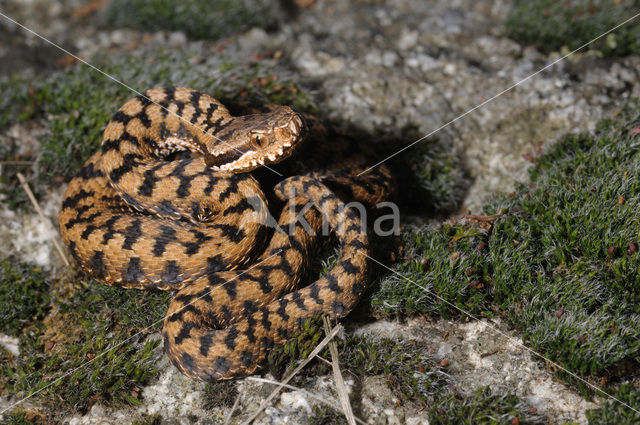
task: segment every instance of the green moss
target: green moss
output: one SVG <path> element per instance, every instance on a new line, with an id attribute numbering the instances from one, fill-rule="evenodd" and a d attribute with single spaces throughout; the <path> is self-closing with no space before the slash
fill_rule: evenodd
<path id="1" fill-rule="evenodd" d="M 431 401 L 448 383 L 447 376 L 430 355 L 426 346 L 419 344 L 388 339 L 376 340 L 365 337 L 349 337 L 345 340 L 337 340 L 340 353 L 340 363 L 343 370 L 360 377 L 375 375 L 384 375 L 392 390 L 399 399 L 420 403 Z M 299 360 L 307 357 L 324 336 L 321 317 L 306 320 L 304 329 L 292 338 L 283 347 L 275 347 L 269 354 L 268 361 L 270 370 L 277 376 L 284 376 L 283 370 L 289 370 L 297 366 Z M 316 375 L 330 373 L 330 367 L 322 362 L 315 361 L 309 366 L 305 367 L 304 374 Z M 320 355 L 327 359 L 331 359 L 327 348 Z"/>
<path id="2" fill-rule="evenodd" d="M 384 375 L 391 390 L 400 400 L 407 401 L 428 408 L 430 423 L 439 424 L 491 424 L 506 423 L 517 416 L 522 424 L 545 423 L 541 417 L 515 395 L 498 390 L 493 392 L 488 386 L 471 394 L 463 394 L 456 389 L 444 366 L 439 365 L 429 353 L 429 348 L 421 343 L 387 339 L 375 340 L 365 337 L 351 337 L 345 342 L 341 355 L 342 368 L 358 376 Z"/>
<path id="3" fill-rule="evenodd" d="M 450 382 L 447 373 L 437 364 L 425 345 L 390 339 L 384 339 L 376 340 L 365 337 L 351 337 L 345 342 L 341 357 L 341 363 L 345 369 L 361 377 L 375 375 L 384 375 L 392 391 L 399 399 L 422 403 L 430 403 L 440 395 Z"/>
<path id="4" fill-rule="evenodd" d="M 40 320 L 45 316 L 50 307 L 50 299 L 48 292 L 50 284 L 48 279 L 38 267 L 28 265 L 9 259 L 0 260 L 0 329 L 2 333 L 13 336 L 18 335 L 23 328 Z"/>
<path id="5" fill-rule="evenodd" d="M 47 117 L 51 133 L 41 141 L 41 156 L 39 160 L 40 180 L 49 183 L 69 180 L 89 156 L 99 148 L 102 132 L 113 112 L 135 94 L 114 81 L 82 65 L 78 65 L 65 72 L 54 72 L 47 76 L 27 80 L 17 77 L 0 84 L 0 91 L 12 93 L 11 108 L 1 109 L 0 118 L 0 129 L 11 122 L 19 122 L 30 119 Z M 171 49 L 161 46 L 143 45 L 134 52 L 114 53 L 107 57 L 96 57 L 91 62 L 98 68 L 140 91 L 159 86 L 183 85 L 193 87 L 208 93 L 224 102 L 277 103 L 288 104 L 301 111 L 313 112 L 315 108 L 308 95 L 301 91 L 292 81 L 280 81 L 271 68 L 255 63 L 240 65 L 223 61 L 219 58 L 207 59 L 211 54 L 206 48 L 191 45 L 183 49 Z"/>
<path id="6" fill-rule="evenodd" d="M 334 237 L 329 240 L 318 249 L 319 253 L 316 257 L 320 259 L 316 264 L 312 264 L 311 269 L 309 273 L 312 277 L 317 275 L 317 278 L 321 278 L 331 271 L 337 264 L 340 258 L 342 252 L 340 247 L 335 245 L 338 244 Z"/>
<path id="7" fill-rule="evenodd" d="M 113 27 L 119 27 L 132 28 L 144 31 L 166 30 L 171 31 L 184 31 L 190 38 L 216 40 L 253 27 L 273 28 L 279 23 L 277 3 L 263 0 L 184 0 L 180 2 L 174 2 L 170 0 L 114 0 L 109 5 L 106 11 L 106 25 Z"/>
<path id="8" fill-rule="evenodd" d="M 274 376 L 279 377 L 287 375 L 291 370 L 295 368 L 300 360 L 307 358 L 309 354 L 313 351 L 321 340 L 325 337 L 323 327 L 322 316 L 316 316 L 306 320 L 302 329 L 291 337 L 285 344 L 274 347 L 267 356 L 267 368 Z M 326 372 L 329 369 L 323 363 L 313 362 L 311 367 L 305 368 L 305 373 L 317 374 Z M 326 349 L 321 355 L 327 356 L 328 351 Z"/>
<path id="9" fill-rule="evenodd" d="M 630 425 L 640 423 L 640 415 L 616 401 L 606 401 L 603 406 L 597 409 L 587 411 L 586 415 L 589 424 L 606 425 Z M 636 381 L 635 385 L 631 383 L 624 384 L 613 394 L 616 398 L 633 407 L 637 410 L 640 405 L 640 391 L 638 388 L 640 381 Z"/>
<path id="10" fill-rule="evenodd" d="M 449 395 L 438 400 L 436 404 L 429 410 L 429 423 L 435 425 L 443 425 L 447 424 L 456 425 L 460 424 L 487 425 L 510 424 L 543 424 L 547 423 L 544 418 L 536 414 L 535 410 L 531 409 L 514 395 L 507 393 L 497 393 L 486 387 L 466 396 Z"/>
<path id="11" fill-rule="evenodd" d="M 159 331 L 171 294 L 163 292 L 144 292 L 108 287 L 93 281 L 68 299 L 55 301 L 55 312 L 42 322 L 42 326 L 32 329 L 20 337 L 21 358 L 11 365 L 7 365 L 0 380 L 10 392 L 18 396 L 24 396 L 42 389 L 36 396 L 56 411 L 71 409 L 83 411 L 98 400 L 109 403 L 140 404 L 140 393 L 142 386 L 158 373 L 153 364 L 158 360 L 159 339 L 147 340 L 150 333 Z"/>
<path id="12" fill-rule="evenodd" d="M 573 50 L 592 40 L 636 14 L 640 3 L 636 0 L 613 1 L 609 0 L 579 0 L 561 1 L 549 0 L 535 1 L 517 0 L 506 21 L 506 27 L 508 36 L 524 44 L 534 45 L 543 52 L 557 51 L 564 47 Z M 589 48 L 608 56 L 637 53 L 640 48 L 639 40 L 640 32 L 636 24 L 631 22 L 594 43 Z"/>
<path id="13" fill-rule="evenodd" d="M 202 406 L 206 409 L 210 409 L 224 407 L 231 407 L 234 403 L 238 394 L 238 392 L 235 381 L 214 381 L 206 384 L 203 397 L 204 402 Z"/>
<path id="14" fill-rule="evenodd" d="M 13 119 L 26 120 L 36 114 L 38 109 L 36 100 L 30 92 L 29 83 L 32 78 L 21 74 L 17 74 L 6 80 L 0 80 L 0 91 L 4 94 L 0 99 L 0 129 L 9 125 Z M 7 146 L 0 144 L 0 158 L 6 159 L 7 151 Z M 19 112 L 15 110 L 15 104 L 22 104 Z"/>
<path id="15" fill-rule="evenodd" d="M 400 163 L 404 166 L 408 165 L 411 171 L 406 175 L 406 182 L 403 178 L 405 173 L 400 170 L 395 174 L 400 178 L 399 186 L 403 188 L 403 192 L 410 195 L 409 199 L 402 201 L 409 206 L 415 202 L 422 210 L 426 205 L 430 209 L 429 213 L 446 214 L 457 211 L 461 206 L 471 181 L 470 177 L 464 167 L 462 156 L 448 143 L 440 139 L 430 139 L 417 144 L 403 153 Z M 420 136 L 414 135 L 405 139 L 417 140 Z"/>
<path id="16" fill-rule="evenodd" d="M 407 232 L 403 235 L 405 260 L 395 268 L 403 277 L 393 274 L 387 276 L 382 282 L 379 290 L 372 298 L 372 305 L 377 315 L 385 317 L 401 317 L 417 313 L 430 314 L 437 314 L 447 317 L 457 316 L 461 312 L 447 303 L 474 314 L 488 317 L 492 316 L 490 288 L 487 283 L 491 280 L 491 267 L 487 260 L 488 253 L 485 247 L 488 231 L 465 224 L 444 225 L 438 228 L 428 227 Z M 426 291 L 434 292 L 439 298 Z M 410 278 L 412 283 L 405 279 Z"/>
<path id="17" fill-rule="evenodd" d="M 413 230 L 405 235 L 405 260 L 395 267 L 402 277 L 393 274 L 384 279 L 372 303 L 378 315 L 394 317 L 415 314 L 460 315 L 448 302 L 477 316 L 490 316 L 497 312 L 522 333 L 525 343 L 575 373 L 582 375 L 604 376 L 630 362 L 637 365 L 640 360 L 640 223 L 637 213 L 640 209 L 640 106 L 633 104 L 621 110 L 616 119 L 600 122 L 596 134 L 568 135 L 559 140 L 549 152 L 537 159 L 537 167 L 532 170 L 530 184 L 518 186 L 512 196 L 498 199 L 486 207 L 486 213 L 500 215 L 488 220 L 447 223 L 440 227 Z M 424 290 L 433 291 L 441 300 Z"/>
<path id="18" fill-rule="evenodd" d="M 324 405 L 313 405 L 311 414 L 308 419 L 308 423 L 311 425 L 342 425 L 346 423 L 346 420 L 344 414 L 336 411 L 336 410 L 328 408 Z"/>
<path id="19" fill-rule="evenodd" d="M 44 413 L 37 408 L 18 407 L 9 412 L 5 413 L 3 417 L 0 417 L 0 425 L 49 425 L 47 424 L 57 423 L 51 415 Z"/>
<path id="20" fill-rule="evenodd" d="M 161 425 L 162 421 L 162 417 L 159 413 L 154 415 L 146 415 L 142 418 L 143 419 L 135 420 L 130 424 L 133 425 Z"/>
<path id="21" fill-rule="evenodd" d="M 36 423 L 26 419 L 26 412 L 18 410 L 16 410 L 6 415 L 8 416 L 0 421 L 0 425 L 36 425 Z"/>
<path id="22" fill-rule="evenodd" d="M 21 185 L 16 173 L 22 170 L 24 175 L 24 167 L 20 167 L 20 168 L 9 165 L 3 171 L 7 174 L 0 174 L 0 201 L 10 210 L 18 212 L 23 212 L 32 211 L 33 206 L 30 201 L 27 193 Z M 37 200 L 42 196 L 43 190 L 38 186 L 29 185 L 33 193 Z M 12 168 L 6 171 L 7 168 Z"/>

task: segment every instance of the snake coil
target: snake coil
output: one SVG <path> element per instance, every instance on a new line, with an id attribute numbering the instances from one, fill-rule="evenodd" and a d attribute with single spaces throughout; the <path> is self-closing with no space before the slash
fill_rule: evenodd
<path id="1" fill-rule="evenodd" d="M 178 290 L 170 304 L 162 330 L 165 349 L 172 363 L 188 376 L 206 380 L 238 377 L 254 372 L 270 348 L 287 340 L 308 318 L 323 312 L 335 318 L 345 316 L 354 306 L 367 283 L 368 240 L 356 211 L 347 207 L 342 198 L 373 205 L 387 198 L 393 190 L 393 182 L 385 166 L 358 177 L 368 164 L 367 147 L 332 131 L 310 116 L 304 116 L 285 106 L 268 106 L 260 113 L 232 116 L 224 105 L 205 94 L 185 87 L 155 88 L 128 101 L 113 115 L 104 132 L 101 150 L 90 157 L 67 187 L 59 216 L 61 235 L 76 263 L 92 276 L 105 283 L 129 288 Z M 343 251 L 335 267 L 321 279 L 297 289 L 324 219 L 336 235 Z M 273 192 L 285 204 L 266 248 L 263 242 L 270 234 L 265 217 L 268 198 L 250 170 L 277 164 L 287 168 L 293 175 L 279 182 Z"/>

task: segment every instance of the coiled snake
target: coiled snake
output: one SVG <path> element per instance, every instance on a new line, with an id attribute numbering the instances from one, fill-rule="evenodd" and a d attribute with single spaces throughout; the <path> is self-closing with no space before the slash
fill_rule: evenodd
<path id="1" fill-rule="evenodd" d="M 89 158 L 66 189 L 59 217 L 62 237 L 76 263 L 99 281 L 129 288 L 177 290 L 165 318 L 162 332 L 166 351 L 172 363 L 186 375 L 206 380 L 231 378 L 253 373 L 273 345 L 282 343 L 310 317 L 323 312 L 337 319 L 349 313 L 367 283 L 368 239 L 354 210 L 346 207 L 344 201 L 358 200 L 369 207 L 387 198 L 394 186 L 388 170 L 384 166 L 356 178 L 367 166 L 366 147 L 285 106 L 266 106 L 261 112 L 233 117 L 224 105 L 204 93 L 182 87 L 153 89 L 126 102 L 113 116 L 104 132 L 101 150 Z M 341 255 L 335 267 L 321 279 L 297 290 L 324 218 L 340 241 Z M 268 199 L 250 170 L 275 164 L 291 176 L 277 183 L 274 192 L 276 199 Z M 266 202 L 277 203 L 286 200 L 275 231 L 269 229 Z"/>

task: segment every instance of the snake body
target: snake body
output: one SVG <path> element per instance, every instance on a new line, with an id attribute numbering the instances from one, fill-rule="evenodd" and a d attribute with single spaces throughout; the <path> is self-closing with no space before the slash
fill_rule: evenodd
<path id="1" fill-rule="evenodd" d="M 166 353 L 173 364 L 188 376 L 205 380 L 234 378 L 254 372 L 270 348 L 290 337 L 310 317 L 323 313 L 339 319 L 354 307 L 367 282 L 368 240 L 357 213 L 344 203 L 356 199 L 369 207 L 388 198 L 394 184 L 385 166 L 357 177 L 368 165 L 367 147 L 324 126 L 314 117 L 303 115 L 285 106 L 267 106 L 257 113 L 233 117 L 224 105 L 206 94 L 184 87 L 153 89 L 126 102 L 111 118 L 104 132 L 101 150 L 90 157 L 67 187 L 59 216 L 61 235 L 75 262 L 92 276 L 105 283 L 129 288 L 178 290 L 169 307 L 162 330 Z M 317 281 L 297 290 L 323 222 L 337 235 L 342 254 L 334 268 Z M 291 176 L 276 183 L 271 200 L 250 171 L 277 164 Z M 267 225 L 268 203 L 285 203 L 274 230 Z"/>

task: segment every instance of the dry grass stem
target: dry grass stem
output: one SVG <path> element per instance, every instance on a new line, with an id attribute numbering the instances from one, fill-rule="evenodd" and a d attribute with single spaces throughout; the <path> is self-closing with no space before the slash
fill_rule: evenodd
<path id="1" fill-rule="evenodd" d="M 64 264 L 67 266 L 71 266 L 69 262 L 65 255 L 63 250 L 52 230 L 50 221 L 46 218 L 43 212 L 31 190 L 25 178 L 21 173 L 17 173 L 17 176 L 22 186 L 41 219 L 45 224 L 46 231 L 49 238 L 53 243 Z"/>
<path id="2" fill-rule="evenodd" d="M 329 348 L 332 360 L 333 373 L 339 398 L 346 418 L 350 425 L 356 425 L 356 421 L 351 407 L 348 393 L 339 365 L 339 356 L 336 342 L 332 340 L 329 343 Z M 331 325 L 327 316 L 323 316 L 323 322 L 325 331 L 328 335 L 331 329 Z"/>
<path id="3" fill-rule="evenodd" d="M 344 328 L 338 323 L 331 331 L 316 347 L 309 355 L 306 359 L 301 362 L 280 384 L 260 405 L 256 411 L 251 415 L 252 416 L 241 424 L 248 425 L 256 419 L 285 385 L 303 368 L 334 338 L 337 333 Z"/>

